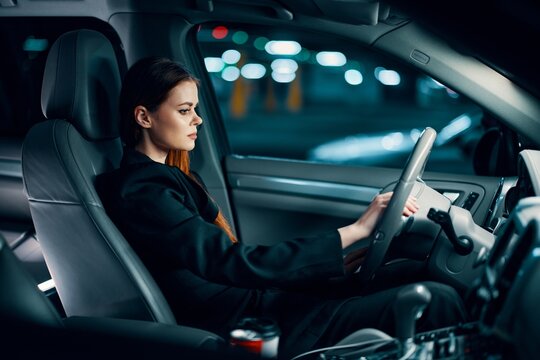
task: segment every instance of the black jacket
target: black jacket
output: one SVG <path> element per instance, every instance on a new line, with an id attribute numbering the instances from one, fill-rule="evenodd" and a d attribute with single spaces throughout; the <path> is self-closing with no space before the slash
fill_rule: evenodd
<path id="1" fill-rule="evenodd" d="M 278 242 L 272 246 L 245 245 L 241 243 L 233 244 L 224 232 L 213 223 L 218 211 L 217 207 L 202 187 L 177 168 L 155 162 L 143 154 L 133 150 L 126 150 L 120 168 L 97 178 L 97 188 L 108 214 L 147 266 L 165 294 L 179 323 L 205 328 L 223 335 L 228 332 L 240 316 L 254 314 L 268 307 L 274 288 L 290 287 L 344 274 L 341 246 L 338 232 L 334 230 L 319 236 L 300 238 Z M 314 310 L 314 317 L 319 310 Z"/>

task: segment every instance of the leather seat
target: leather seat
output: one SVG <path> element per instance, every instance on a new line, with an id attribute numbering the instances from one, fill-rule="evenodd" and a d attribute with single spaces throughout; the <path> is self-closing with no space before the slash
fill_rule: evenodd
<path id="1" fill-rule="evenodd" d="M 216 342 L 214 335 L 206 331 L 175 325 L 170 325 L 147 321 L 92 317 L 74 317 L 62 318 L 52 304 L 38 289 L 34 280 L 12 252 L 4 238 L 0 234 L 0 328 L 1 338 L 0 357 L 24 359 L 30 358 L 73 359 L 93 359 L 101 357 L 109 358 L 118 356 L 118 358 L 153 359 L 157 358 L 164 359 L 203 359 L 214 360 L 226 358 L 243 359 L 249 360 L 256 358 L 237 349 L 227 347 L 224 342 Z"/>
<path id="2" fill-rule="evenodd" d="M 145 320 L 166 324 L 177 324 L 163 295 L 146 268 L 107 215 L 95 190 L 94 183 L 96 176 L 117 167 L 122 157 L 121 141 L 119 137 L 117 103 L 121 85 L 121 78 L 116 56 L 110 41 L 101 33 L 90 30 L 79 30 L 66 33 L 58 38 L 51 48 L 46 63 L 42 91 L 42 109 L 47 119 L 33 127 L 24 139 L 22 160 L 23 178 L 37 235 L 47 264 L 67 316 L 87 316 Z"/>

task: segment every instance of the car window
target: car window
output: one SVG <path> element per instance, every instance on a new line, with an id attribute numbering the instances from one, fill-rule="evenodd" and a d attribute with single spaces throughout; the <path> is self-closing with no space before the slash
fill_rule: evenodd
<path id="1" fill-rule="evenodd" d="M 242 25 L 207 24 L 199 29 L 197 38 L 220 108 L 230 146 L 235 154 L 318 161 L 328 163 L 402 167 L 422 129 L 429 125 L 438 131 L 438 138 L 426 169 L 463 173 L 473 173 L 472 158 L 473 149 L 480 135 L 483 113 L 481 109 L 448 87 L 410 66 L 348 41 L 311 33 L 305 33 Z"/>

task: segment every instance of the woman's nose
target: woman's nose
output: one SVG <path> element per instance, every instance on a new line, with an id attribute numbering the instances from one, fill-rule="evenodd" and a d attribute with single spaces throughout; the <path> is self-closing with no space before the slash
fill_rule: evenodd
<path id="1" fill-rule="evenodd" d="M 201 125 L 203 123 L 203 119 L 197 114 L 197 116 L 196 114 L 193 120 L 193 124 L 196 126 Z"/>

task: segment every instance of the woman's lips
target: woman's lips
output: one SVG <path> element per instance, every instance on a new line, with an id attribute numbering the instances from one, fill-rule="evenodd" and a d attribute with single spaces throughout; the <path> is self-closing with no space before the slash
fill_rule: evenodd
<path id="1" fill-rule="evenodd" d="M 197 134 L 195 133 L 191 134 L 188 135 L 188 136 L 190 139 L 195 140 L 197 139 Z"/>

